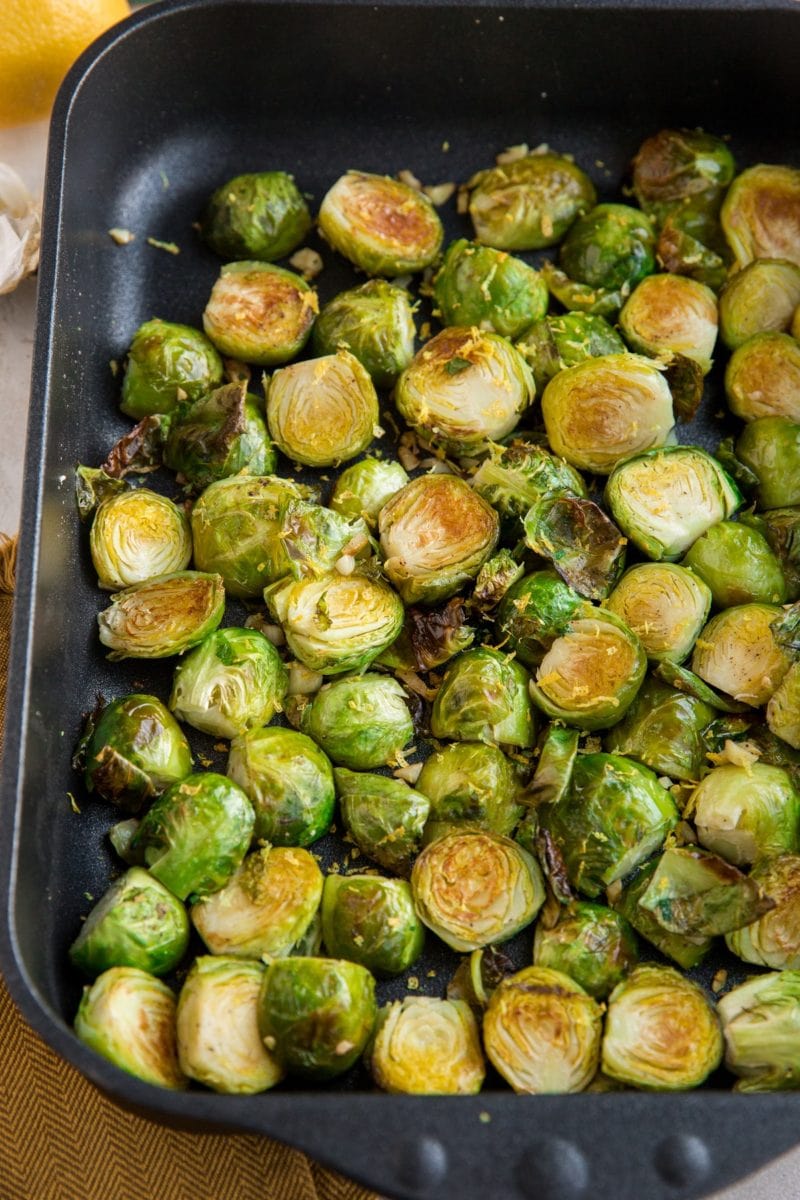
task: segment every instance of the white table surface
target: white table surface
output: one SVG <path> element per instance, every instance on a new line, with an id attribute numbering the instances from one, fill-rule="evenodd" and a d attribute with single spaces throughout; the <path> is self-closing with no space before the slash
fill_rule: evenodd
<path id="1" fill-rule="evenodd" d="M 28 280 L 10 295 L 0 297 L 0 428 L 3 432 L 0 438 L 0 531 L 12 533 L 18 528 L 21 500 L 21 491 L 35 314 L 35 281 Z M 733 1187 L 714 1196 L 714 1200 L 792 1200 L 800 1195 L 800 1147 Z M 0 162 L 6 162 L 17 171 L 34 194 L 41 195 L 43 182 L 47 132 L 47 122 L 39 122 L 9 130 L 0 129 Z"/>

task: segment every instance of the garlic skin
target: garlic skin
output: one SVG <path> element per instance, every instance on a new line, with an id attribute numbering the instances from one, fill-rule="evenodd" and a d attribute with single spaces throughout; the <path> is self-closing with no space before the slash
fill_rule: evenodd
<path id="1" fill-rule="evenodd" d="M 13 169 L 6 164 L 0 162 L 0 296 L 12 292 L 22 280 L 37 269 L 39 260 L 41 214 L 40 205 L 28 191 L 23 182 Z"/>

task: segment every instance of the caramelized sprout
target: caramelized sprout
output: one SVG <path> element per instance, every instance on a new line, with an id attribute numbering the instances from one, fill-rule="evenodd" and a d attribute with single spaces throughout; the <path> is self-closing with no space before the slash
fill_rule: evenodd
<path id="1" fill-rule="evenodd" d="M 288 687 L 288 674 L 276 649 L 262 633 L 251 629 L 228 627 L 215 631 L 181 660 L 175 671 L 169 705 L 180 720 L 212 736 L 229 738 L 268 723 L 280 708 Z"/>
<path id="2" fill-rule="evenodd" d="M 350 519 L 361 518 L 371 526 L 376 524 L 382 508 L 395 494 L 409 482 L 409 476 L 399 462 L 368 457 L 349 466 L 339 475 L 330 500 L 330 506 L 333 510 Z"/>
<path id="3" fill-rule="evenodd" d="M 546 924 L 542 917 L 537 924 L 534 940 L 534 965 L 559 971 L 567 975 L 595 999 L 604 999 L 636 964 L 639 958 L 636 936 L 625 918 L 607 907 L 586 901 L 575 901 L 565 908 L 559 907 L 559 915 L 554 924 Z"/>
<path id="4" fill-rule="evenodd" d="M 701 844 L 736 866 L 741 866 L 757 862 L 767 856 L 788 852 L 794 853 L 799 849 L 800 795 L 794 786 L 789 772 L 780 767 L 755 762 L 747 766 L 721 765 L 709 772 L 695 790 L 690 801 L 690 810 Z"/>
<path id="5" fill-rule="evenodd" d="M 501 250 L 531 250 L 557 244 L 578 216 L 591 208 L 596 198 L 595 189 L 587 175 L 569 159 L 552 153 L 530 155 L 479 172 L 468 181 L 470 214 L 478 241 Z"/>
<path id="6" fill-rule="evenodd" d="M 526 544 L 540 557 L 551 560 L 560 575 L 579 595 L 591 599 L 605 599 L 614 586 L 624 568 L 626 539 L 598 505 L 592 501 L 578 497 L 559 496 L 540 499 L 528 510 L 523 521 Z"/>
<path id="7" fill-rule="evenodd" d="M 700 778 L 706 766 L 706 745 L 703 735 L 706 728 L 717 716 L 716 710 L 702 700 L 666 685 L 656 678 L 648 678 L 625 716 L 605 734 L 604 746 L 607 751 L 635 759 L 661 776 L 666 775 L 672 779 L 694 781 Z"/>
<path id="8" fill-rule="evenodd" d="M 370 1070 L 377 1085 L 390 1094 L 469 1095 L 479 1092 L 485 1076 L 485 1068 L 477 1024 L 469 1006 L 462 1001 L 437 999 L 426 997 L 407 997 L 400 1001 L 393 1001 L 379 1011 L 375 1037 L 369 1053 Z"/>
<path id="9" fill-rule="evenodd" d="M 323 941 L 328 955 L 360 963 L 379 977 L 390 977 L 406 971 L 422 953 L 424 942 L 424 929 L 416 914 L 409 883 L 401 879 L 387 879 L 372 875 L 340 875 L 330 874 L 325 881 L 322 904 Z"/>
<path id="10" fill-rule="evenodd" d="M 417 790 L 430 801 L 430 810 L 424 832 L 424 843 L 430 843 L 445 833 L 458 831 L 464 827 L 482 829 L 499 835 L 510 836 L 522 813 L 519 782 L 511 761 L 495 746 L 479 742 L 458 742 L 445 745 L 429 755 L 417 780 Z"/>
<path id="11" fill-rule="evenodd" d="M 641 907 L 653 913 L 657 921 L 670 932 L 693 936 L 713 936 L 730 933 L 754 921 L 775 906 L 761 891 L 757 880 L 747 876 L 715 854 L 691 845 L 667 847 L 659 859 L 649 885 L 639 901 Z"/>
<path id="12" fill-rule="evenodd" d="M 530 748 L 535 741 L 535 723 L 528 692 L 529 677 L 527 671 L 510 657 L 490 648 L 482 647 L 464 652 L 448 666 L 434 702 L 431 719 L 433 737 L 461 741 L 481 741 Z"/>
<path id="13" fill-rule="evenodd" d="M 722 194 L 734 177 L 735 165 L 730 149 L 722 139 L 699 129 L 691 130 L 664 129 L 644 140 L 633 160 L 633 189 L 638 202 L 645 212 L 660 222 L 673 212 L 687 207 L 704 208 L 712 212 L 718 208 Z"/>
<path id="14" fill-rule="evenodd" d="M 727 194 L 721 210 L 721 222 L 727 240 L 735 256 L 737 267 L 744 267 L 754 259 L 765 258 L 785 259 L 800 265 L 800 170 L 781 165 L 759 164 L 737 175 Z"/>
<path id="15" fill-rule="evenodd" d="M 397 681 L 385 675 L 366 674 L 338 679 L 322 687 L 302 712 L 300 728 L 317 742 L 335 764 L 356 770 L 363 770 L 395 762 L 402 751 L 413 739 L 414 729 L 404 690 Z"/>
<path id="16" fill-rule="evenodd" d="M 342 348 L 354 355 L 371 377 L 376 387 L 391 388 L 397 377 L 410 363 L 414 355 L 415 328 L 412 303 L 406 290 L 381 279 L 372 279 L 356 288 L 340 293 L 324 306 L 314 326 L 313 342 L 316 355 L 330 355 Z"/>
<path id="17" fill-rule="evenodd" d="M 536 667 L 555 640 L 567 632 L 572 618 L 576 616 L 583 603 L 579 595 L 552 570 L 540 570 L 525 576 L 509 589 L 500 604 L 497 616 L 497 629 L 503 640 L 502 645 L 528 667 Z"/>
<path id="18" fill-rule="evenodd" d="M 746 962 L 778 970 L 800 970 L 800 908 L 797 903 L 800 892 L 800 855 L 786 853 L 763 859 L 752 868 L 750 879 L 772 903 L 772 907 L 756 920 L 726 935 L 726 944 L 731 951 Z"/>
<path id="19" fill-rule="evenodd" d="M 272 262 L 291 253 L 311 229 L 311 218 L 305 201 L 291 176 L 281 170 L 238 175 L 224 183 L 212 193 L 202 217 L 200 228 L 201 236 L 218 255 L 227 260 L 250 260 Z"/>
<path id="20" fill-rule="evenodd" d="M 655 872 L 657 859 L 644 864 L 631 876 L 620 890 L 615 889 L 609 891 L 609 901 L 614 909 L 626 918 L 639 935 L 656 947 L 660 952 L 677 963 L 686 971 L 698 965 L 708 955 L 714 941 L 709 937 L 690 936 L 669 932 L 658 922 L 652 913 L 640 906 L 639 901 L 647 890 Z"/>
<path id="21" fill-rule="evenodd" d="M 336 767 L 334 774 L 343 821 L 347 830 L 363 854 L 372 859 L 385 869 L 404 876 L 410 874 L 411 864 L 421 847 L 423 832 L 431 807 L 428 797 L 401 780 L 369 773 L 358 773 Z"/>
<path id="22" fill-rule="evenodd" d="M 317 295 L 299 275 L 279 267 L 254 261 L 238 261 L 224 265 L 213 288 L 203 315 L 203 327 L 209 338 L 223 354 L 262 366 L 273 366 L 286 362 L 298 354 L 308 340 L 318 307 Z"/>
<path id="23" fill-rule="evenodd" d="M 533 373 L 537 394 L 543 391 L 550 379 L 559 372 L 591 358 L 623 353 L 626 345 L 612 326 L 602 316 L 581 312 L 568 312 L 546 316 L 532 325 L 514 342 L 516 346 L 526 359 Z"/>
<path id="24" fill-rule="evenodd" d="M 462 238 L 450 244 L 434 281 L 434 301 L 445 326 L 475 326 L 513 339 L 534 322 L 540 320 L 546 313 L 549 299 L 546 285 L 537 271 L 522 260 L 506 253 Z"/>
<path id="25" fill-rule="evenodd" d="M 625 573 L 608 598 L 605 607 L 621 619 L 639 638 L 650 661 L 681 662 L 687 657 L 708 618 L 712 596 L 707 585 L 689 570 L 669 563 L 647 563 L 634 566 Z"/>
<path id="26" fill-rule="evenodd" d="M 593 288 L 612 290 L 626 287 L 630 289 L 655 269 L 655 238 L 651 222 L 644 213 L 630 206 L 613 203 L 604 203 L 598 205 L 574 223 L 561 245 L 559 253 L 560 267 L 570 279 Z"/>
<path id="27" fill-rule="evenodd" d="M 719 1002 L 719 1012 L 725 1039 L 725 1065 L 738 1079 L 736 1090 L 742 1092 L 759 1092 L 800 1089 L 800 1065 L 797 1054 L 798 1038 L 800 1034 L 800 971 L 786 970 L 780 972 L 758 975 L 728 992 Z"/>
<path id="28" fill-rule="evenodd" d="M 508 445 L 489 444 L 489 456 L 482 461 L 471 482 L 475 491 L 504 517 L 509 519 L 522 518 L 531 506 L 542 498 L 559 495 L 586 496 L 586 489 L 580 474 L 563 459 L 557 459 L 542 447 L 530 442 L 515 440 Z"/>
<path id="29" fill-rule="evenodd" d="M 656 274 L 642 280 L 629 297 L 620 314 L 620 327 L 626 340 L 633 350 L 645 355 L 666 356 L 677 353 L 689 358 L 700 366 L 704 375 L 711 369 L 713 352 L 717 336 L 718 318 L 716 297 L 710 288 L 684 275 Z"/>
<path id="30" fill-rule="evenodd" d="M 800 664 L 794 662 L 768 701 L 766 715 L 768 727 L 774 734 L 796 750 L 800 750 Z"/>
<path id="31" fill-rule="evenodd" d="M 781 332 L 765 332 L 751 337 L 735 350 L 728 363 L 725 375 L 725 390 L 730 410 L 744 421 L 751 421 L 764 417 L 781 417 L 800 424 L 800 344 L 797 339 Z"/>
<path id="32" fill-rule="evenodd" d="M 721 291 L 719 305 L 720 335 L 727 348 L 734 350 L 754 335 L 769 331 L 783 331 L 789 328 L 795 311 L 800 301 L 800 263 L 770 258 L 759 258 L 731 276 Z"/>
<path id="33" fill-rule="evenodd" d="M 220 624 L 224 612 L 225 596 L 223 582 L 219 575 L 192 570 L 156 577 L 112 595 L 112 605 L 98 615 L 100 641 L 112 651 L 108 656 L 112 662 L 129 657 L 152 659 L 180 654 L 200 642 Z"/>
<path id="34" fill-rule="evenodd" d="M 423 193 L 400 181 L 384 176 L 351 170 L 338 179 L 323 198 L 318 218 L 321 233 L 336 250 L 370 275 L 397 276 L 422 270 L 436 259 L 443 239 L 442 225 L 433 205 Z"/>
<path id="35" fill-rule="evenodd" d="M 267 392 L 267 417 L 271 435 L 281 451 L 292 461 L 315 467 L 331 466 L 350 459 L 364 451 L 376 435 L 379 415 L 377 396 L 370 376 L 355 356 L 345 349 L 334 354 L 293 364 L 274 373 Z"/>
<path id="36" fill-rule="evenodd" d="M 276 460 L 275 451 L 268 438 L 261 402 L 255 395 L 247 393 L 245 383 L 230 383 L 194 401 L 180 406 L 171 421 L 164 449 L 164 463 L 196 488 L 204 488 L 214 481 L 245 472 L 255 476 L 265 475 L 274 469 Z"/>
<path id="37" fill-rule="evenodd" d="M 154 577 L 184 570 L 189 564 L 192 554 L 192 541 L 189 522 L 185 512 L 166 497 L 145 488 L 127 490 L 111 495 L 100 504 L 95 513 L 90 534 L 90 551 L 100 587 L 115 590 L 144 582 Z"/>
<path id="38" fill-rule="evenodd" d="M 774 639 L 771 624 L 782 612 L 776 604 L 749 603 L 729 608 L 719 613 L 706 625 L 696 643 L 691 662 L 692 670 L 707 683 L 737 700 L 753 707 L 759 707 L 767 702 L 779 685 L 790 666 L 789 655 Z"/>

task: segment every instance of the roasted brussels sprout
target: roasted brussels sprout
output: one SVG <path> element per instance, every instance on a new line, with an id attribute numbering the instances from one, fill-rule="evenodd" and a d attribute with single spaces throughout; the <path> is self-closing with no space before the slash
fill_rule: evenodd
<path id="1" fill-rule="evenodd" d="M 800 972 L 791 969 L 778 972 L 758 975 L 728 992 L 719 1002 L 719 1012 L 725 1040 L 725 1065 L 738 1079 L 736 1090 L 742 1092 L 757 1092 L 800 1089 L 800 1068 L 797 1055 L 798 1035 L 800 1028 Z"/>
<path id="2" fill-rule="evenodd" d="M 541 743 L 536 769 L 522 797 L 526 805 L 536 808 L 542 804 L 556 802 L 566 795 L 570 786 L 579 743 L 579 731 L 551 722 Z"/>
<path id="3" fill-rule="evenodd" d="M 434 302 L 444 326 L 469 326 L 492 331 L 508 338 L 515 338 L 532 323 L 541 319 L 547 311 L 549 297 L 546 285 L 537 271 L 522 260 L 499 250 L 461 238 L 450 244 L 434 281 Z"/>
<path id="4" fill-rule="evenodd" d="M 282 170 L 237 175 L 212 192 L 200 222 L 200 235 L 216 253 L 226 260 L 248 260 L 272 262 L 291 253 L 311 228 L 311 218 L 306 204 L 292 177 Z"/>
<path id="5" fill-rule="evenodd" d="M 523 413 L 533 401 L 535 391 L 532 374 L 524 358 L 503 336 L 474 327 L 454 326 L 443 330 L 428 341 L 397 380 L 394 393 L 395 403 L 402 417 L 427 443 L 457 455 L 469 455 L 486 449 L 488 443 L 504 437 L 514 429 Z"/>
<path id="6" fill-rule="evenodd" d="M 352 458 L 364 451 L 376 435 L 379 415 L 377 396 L 370 376 L 355 356 L 345 349 L 333 354 L 293 364 L 274 373 L 267 392 L 267 417 L 271 435 L 281 451 L 293 461 L 316 467 L 334 465 Z"/>
<path id="7" fill-rule="evenodd" d="M 638 934 L 652 944 L 663 954 L 687 970 L 696 966 L 705 958 L 714 943 L 711 937 L 689 936 L 667 931 L 656 919 L 652 912 L 642 907 L 638 902 L 646 892 L 654 875 L 658 862 L 656 858 L 637 869 L 620 890 L 617 885 L 608 892 L 609 902 L 614 909 L 626 918 Z"/>
<path id="8" fill-rule="evenodd" d="M 227 769 L 229 777 L 242 787 L 249 797 L 255 811 L 254 837 L 279 846 L 307 846 L 328 831 L 333 817 L 335 794 L 331 763 L 321 749 L 306 735 L 289 729 L 271 727 L 252 730 L 232 739 Z"/>
<path id="9" fill-rule="evenodd" d="M 755 475 L 757 482 L 757 495 L 759 508 L 769 509 L 800 505 L 800 423 L 780 416 L 770 416 L 753 420 L 746 425 L 736 443 L 736 455 Z"/>
<path id="10" fill-rule="evenodd" d="M 379 1011 L 375 1035 L 369 1053 L 370 1068 L 376 1084 L 385 1091 L 395 1094 L 448 1095 L 455 1094 L 469 1095 L 479 1092 L 485 1076 L 485 1067 L 476 1020 L 467 1003 L 457 1000 L 445 1000 L 426 997 L 407 997 L 400 1001 L 393 1001 Z"/>
<path id="11" fill-rule="evenodd" d="M 317 742 L 335 764 L 356 770 L 363 770 L 395 762 L 402 751 L 413 739 L 414 729 L 404 690 L 396 680 L 385 675 L 367 674 L 338 679 L 322 687 L 302 712 L 300 728 Z"/>
<path id="12" fill-rule="evenodd" d="M 629 346 L 641 354 L 658 356 L 678 353 L 694 361 L 700 366 L 704 375 L 710 372 L 718 325 L 717 301 L 713 291 L 702 283 L 683 275 L 657 273 L 642 280 L 627 300 L 620 314 L 620 327 Z"/>
<path id="13" fill-rule="evenodd" d="M 511 587 L 501 601 L 497 616 L 498 631 L 504 640 L 503 645 L 528 667 L 536 667 L 555 639 L 566 633 L 573 617 L 578 615 L 583 603 L 579 595 L 552 570 L 540 570 L 524 577 Z"/>
<path id="14" fill-rule="evenodd" d="M 687 657 L 708 617 L 712 599 L 710 590 L 704 581 L 685 568 L 668 563 L 646 563 L 634 566 L 625 573 L 608 598 L 605 606 L 623 621 L 639 638 L 649 659 L 658 662 L 665 660 L 679 663 Z"/>
<path id="15" fill-rule="evenodd" d="M 692 446 L 669 446 L 647 452 L 618 465 L 606 484 L 605 497 L 615 521 L 623 531 L 647 557 L 655 560 L 676 559 L 708 528 L 733 514 L 741 502 L 741 496 L 732 479 L 716 460 L 699 448 Z"/>
<path id="16" fill-rule="evenodd" d="M 417 781 L 417 790 L 430 800 L 430 811 L 424 831 L 424 841 L 429 843 L 445 833 L 454 832 L 465 827 L 482 829 L 500 835 L 510 835 L 522 813 L 519 784 L 512 762 L 495 746 L 479 742 L 460 742 L 446 745 L 434 751 L 427 758 Z"/>
<path id="17" fill-rule="evenodd" d="M 610 593 L 624 568 L 626 539 L 598 505 L 592 501 L 578 497 L 558 496 L 541 499 L 533 504 L 524 518 L 525 542 L 536 554 L 551 561 L 562 578 L 581 596 L 592 599 L 603 599 Z"/>
<path id="18" fill-rule="evenodd" d="M 90 551 L 100 587 L 115 590 L 144 582 L 151 578 L 184 570 L 189 564 L 192 554 L 192 542 L 189 522 L 185 512 L 166 497 L 145 488 L 120 491 L 101 502 L 95 513 L 90 534 Z"/>
<path id="19" fill-rule="evenodd" d="M 243 473 L 258 476 L 265 475 L 274 470 L 276 459 L 275 451 L 268 438 L 260 400 L 247 392 L 245 383 L 230 383 L 194 401 L 180 406 L 171 421 L 164 448 L 164 463 L 197 488 L 203 488 L 220 479 Z"/>
<path id="20" fill-rule="evenodd" d="M 727 934 L 725 942 L 731 951 L 746 962 L 778 970 L 800 970 L 800 907 L 797 902 L 800 891 L 800 856 L 789 853 L 763 859 L 752 868 L 750 879 L 772 903 L 772 907 L 756 920 Z"/>
<path id="21" fill-rule="evenodd" d="M 740 515 L 740 520 L 751 525 L 764 535 L 780 563 L 787 586 L 789 599 L 794 600 L 800 598 L 800 508 L 786 507 L 759 513 L 745 513 Z"/>
<path id="22" fill-rule="evenodd" d="M 626 205 L 611 203 L 598 204 L 575 222 L 561 244 L 559 255 L 560 266 L 570 280 L 597 288 L 612 290 L 627 287 L 631 289 L 642 279 L 655 271 L 655 238 L 651 222 L 643 212 Z"/>
<path id="23" fill-rule="evenodd" d="M 400 974 L 412 965 L 423 951 L 424 929 L 416 914 L 409 883 L 401 879 L 387 879 L 372 875 L 331 875 L 325 878 L 322 906 L 323 941 L 329 955 L 360 963 L 377 975 L 385 977 Z"/>
<path id="24" fill-rule="evenodd" d="M 510 550 L 501 549 L 484 564 L 478 574 L 469 604 L 485 616 L 492 613 L 509 589 L 523 577 L 525 568 Z"/>
<path id="25" fill-rule="evenodd" d="M 145 870 L 134 866 L 110 887 L 88 915 L 69 951 L 70 961 L 87 975 L 95 976 L 112 967 L 134 967 L 158 976 L 166 974 L 180 961 L 187 949 L 189 936 L 188 918 L 183 904 L 162 884 Z"/>
<path id="26" fill-rule="evenodd" d="M 362 518 L 372 526 L 376 524 L 381 510 L 394 495 L 409 482 L 409 476 L 399 462 L 367 457 L 345 469 L 338 477 L 330 501 L 330 508 L 350 519 Z"/>
<path id="27" fill-rule="evenodd" d="M 314 326 L 313 343 L 316 355 L 330 355 L 342 348 L 350 352 L 367 371 L 377 388 L 390 388 L 398 376 L 410 363 L 414 355 L 415 328 L 412 303 L 406 290 L 381 279 L 372 279 L 358 287 L 341 293 L 324 306 Z"/>
<path id="28" fill-rule="evenodd" d="M 137 421 L 151 414 L 172 412 L 184 399 L 195 400 L 223 383 L 223 362 L 217 350 L 203 333 L 189 326 L 153 319 L 140 326 L 133 338 L 128 352 L 122 388 L 121 411 Z"/>
<path id="29" fill-rule="evenodd" d="M 155 796 L 190 773 L 192 769 L 192 756 L 186 737 L 168 710 L 156 697 L 136 693 L 116 699 L 89 717 L 75 757 L 75 766 L 83 771 L 86 788 L 127 812 L 137 813 Z"/>
<path id="30" fill-rule="evenodd" d="M 613 1078 L 645 1090 L 670 1091 L 684 1090 L 698 1086 L 721 1062 L 723 1050 L 722 1032 L 715 1011 L 702 989 L 672 968 L 643 963 L 615 988 L 609 1000 L 602 1049 L 602 1070 Z"/>
<path id="31" fill-rule="evenodd" d="M 499 519 L 494 509 L 457 476 L 437 474 L 419 476 L 394 495 L 381 510 L 379 521 L 380 540 L 386 574 L 406 603 L 434 603 L 452 596 L 466 582 L 475 577 L 496 546 L 499 535 Z"/>
<path id="32" fill-rule="evenodd" d="M 517 1093 L 543 1094 L 579 1092 L 586 1088 L 596 1072 L 600 1050 L 602 1009 L 579 984 L 560 971 L 536 965 L 524 969 L 502 981 L 492 995 L 484 1018 L 483 1033 L 486 1054 L 495 1067 Z"/>
<path id="33" fill-rule="evenodd" d="M 721 211 L 721 222 L 727 240 L 735 256 L 737 267 L 744 267 L 754 259 L 767 258 L 785 259 L 800 265 L 800 170 L 784 165 L 759 164 L 744 171 L 735 178 L 724 200 Z"/>
<path id="34" fill-rule="evenodd" d="M 434 737 L 462 741 L 481 741 L 530 748 L 535 740 L 535 724 L 528 691 L 528 672 L 511 657 L 490 648 L 482 647 L 465 651 L 448 666 L 433 705 L 430 727 Z"/>
<path id="35" fill-rule="evenodd" d="M 720 337 L 729 349 L 734 350 L 754 335 L 769 331 L 783 331 L 789 328 L 795 311 L 800 301 L 800 264 L 779 259 L 759 258 L 730 277 L 721 292 L 719 304 Z"/>
<path id="36" fill-rule="evenodd" d="M 224 886 L 212 894 L 198 898 L 191 907 L 191 920 L 211 954 L 248 958 L 277 958 L 298 952 L 315 918 L 321 902 L 323 887 L 323 876 L 313 856 L 305 849 L 266 846 L 245 857 L 241 865 Z"/>
<path id="37" fill-rule="evenodd" d="M 341 254 L 370 275 L 397 276 L 422 270 L 436 259 L 443 239 L 442 225 L 433 205 L 425 195 L 407 184 L 388 177 L 351 170 L 338 179 L 323 198 L 318 217 L 320 231 L 327 241 Z"/>
<path id="38" fill-rule="evenodd" d="M 800 750 L 800 664 L 794 662 L 768 701 L 766 712 L 767 723 L 770 731 L 796 750 Z"/>
<path id="39" fill-rule="evenodd" d="M 334 776 L 343 820 L 347 830 L 363 854 L 397 875 L 408 875 L 413 861 L 421 847 L 423 832 L 431 807 L 428 797 L 401 780 L 368 773 L 358 773 L 336 767 Z"/>
<path id="40" fill-rule="evenodd" d="M 728 363 L 725 375 L 725 389 L 730 409 L 737 416 L 748 422 L 765 417 L 781 417 L 800 424 L 800 344 L 797 339 L 781 332 L 765 332 L 751 337 L 735 350 Z"/>
<path id="41" fill-rule="evenodd" d="M 534 940 L 534 965 L 559 971 L 567 975 L 595 999 L 604 999 L 636 964 L 639 958 L 636 936 L 625 918 L 607 907 L 586 901 L 577 901 L 560 910 L 555 924 L 546 924 L 541 916 L 537 924 Z"/>
<path id="42" fill-rule="evenodd" d="M 289 1072 L 321 1080 L 331 1078 L 349 1069 L 361 1054 L 372 1032 L 377 1014 L 374 978 L 366 968 L 352 961 L 307 957 L 280 959 L 269 965 L 263 982 L 258 1005 L 259 1030 L 266 1047 Z"/>
<path id="43" fill-rule="evenodd" d="M 557 459 L 543 448 L 533 443 L 516 440 L 505 446 L 489 443 L 489 456 L 484 459 L 471 481 L 475 491 L 504 517 L 509 519 L 522 518 L 531 506 L 544 497 L 563 495 L 586 496 L 586 489 L 580 474 L 562 459 Z"/>
<path id="44" fill-rule="evenodd" d="M 718 208 L 722 194 L 734 177 L 735 165 L 730 149 L 723 140 L 702 130 L 680 130 L 664 129 L 644 141 L 633 160 L 633 189 L 638 203 L 645 212 L 659 222 L 680 207 L 704 207 L 712 212 Z"/>
<path id="45" fill-rule="evenodd" d="M 537 394 L 543 391 L 550 379 L 559 372 L 591 358 L 624 353 L 626 346 L 615 330 L 602 316 L 579 312 L 566 313 L 546 316 L 532 325 L 514 343 L 526 359 L 533 373 Z"/>
<path id="46" fill-rule="evenodd" d="M 682 560 L 683 564 L 708 585 L 716 606 L 722 608 L 751 603 L 780 604 L 787 600 L 787 590 L 780 564 L 763 535 L 748 525 L 727 521 L 723 521 L 705 531 L 692 545 Z"/>
<path id="47" fill-rule="evenodd" d="M 180 654 L 200 642 L 220 624 L 224 612 L 225 596 L 223 581 L 219 575 L 194 571 L 184 571 L 153 578 L 141 584 L 132 586 L 112 596 L 112 604 L 98 615 L 100 643 L 110 648 L 109 660 L 116 661 L 126 658 L 160 658 Z"/>
<path id="48" fill-rule="evenodd" d="M 279 267 L 255 261 L 238 261 L 224 265 L 213 288 L 203 315 L 203 326 L 206 334 L 223 354 L 262 366 L 274 366 L 288 361 L 301 351 L 308 339 L 318 308 L 317 294 L 299 275 Z"/>
<path id="49" fill-rule="evenodd" d="M 800 795 L 793 784 L 789 772 L 779 767 L 755 762 L 747 766 L 721 765 L 710 771 L 695 790 L 691 798 L 689 810 L 701 844 L 735 865 L 740 866 L 757 862 L 767 856 L 799 851 L 798 828 L 800 820 Z"/>
<path id="50" fill-rule="evenodd" d="M 773 636 L 771 624 L 782 612 L 776 604 L 750 603 L 729 608 L 718 614 L 706 625 L 696 643 L 691 662 L 692 670 L 707 683 L 737 700 L 753 707 L 759 707 L 767 702 L 790 667 L 790 658 Z"/>
<path id="51" fill-rule="evenodd" d="M 501 250 L 531 250 L 557 244 L 578 216 L 592 208 L 597 196 L 591 180 L 572 160 L 554 153 L 535 153 L 476 173 L 468 182 L 469 211 L 478 241 Z"/>
<path id="52" fill-rule="evenodd" d="M 401 678 L 419 671 L 428 671 L 442 665 L 473 644 L 475 633 L 474 628 L 466 624 L 466 607 L 463 598 L 456 597 L 437 608 L 410 607 L 406 612 L 403 629 L 397 639 L 376 661 L 396 673 Z"/>
<path id="53" fill-rule="evenodd" d="M 648 887 L 639 900 L 640 907 L 653 913 L 658 923 L 670 932 L 703 937 L 729 933 L 757 919 L 773 907 L 773 902 L 766 898 L 755 880 L 714 854 L 695 846 L 668 846 L 658 861 Z"/>
<path id="54" fill-rule="evenodd" d="M 412 868 L 411 883 L 417 912 L 422 922 L 452 948 L 465 953 L 490 944 L 504 942 L 533 921 L 545 898 L 541 871 L 532 856 L 511 840 L 486 831 L 466 830 L 444 835 L 424 848 Z"/>
<path id="55" fill-rule="evenodd" d="M 653 678 L 648 678 L 625 716 L 605 734 L 604 746 L 607 751 L 633 758 L 657 773 L 677 780 L 698 781 L 705 767 L 706 745 L 702 735 L 704 730 L 717 716 L 715 709 L 698 698 L 681 692 Z"/>
<path id="56" fill-rule="evenodd" d="M 145 971 L 131 967 L 113 967 L 101 974 L 83 993 L 75 1020 L 75 1032 L 82 1042 L 124 1071 L 157 1086 L 178 1090 L 185 1088 L 187 1083 L 178 1063 L 175 1024 L 176 1005 L 174 994 L 164 982 Z"/>

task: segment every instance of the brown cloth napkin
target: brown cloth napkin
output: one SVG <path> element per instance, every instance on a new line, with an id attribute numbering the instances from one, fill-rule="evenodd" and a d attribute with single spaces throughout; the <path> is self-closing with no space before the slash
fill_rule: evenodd
<path id="1" fill-rule="evenodd" d="M 301 1153 L 258 1135 L 191 1134 L 170 1129 L 123 1111 L 45 1045 L 23 1021 L 0 978 L 0 1200 L 377 1200 L 370 1191 L 314 1162 Z M 16 541 L 0 533 L 0 751 L 5 707 Z"/>

